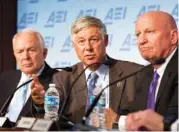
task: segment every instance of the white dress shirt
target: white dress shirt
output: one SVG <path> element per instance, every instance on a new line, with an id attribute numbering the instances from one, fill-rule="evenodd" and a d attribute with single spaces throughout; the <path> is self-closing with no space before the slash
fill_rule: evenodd
<path id="1" fill-rule="evenodd" d="M 100 87 L 101 89 L 106 87 L 109 83 L 109 70 L 108 66 L 107 66 L 103 64 L 94 72 L 99 76 L 97 80 L 96 87 Z M 105 90 L 104 91 L 106 95 L 106 108 L 109 108 L 109 88 L 108 88 Z M 86 81 L 88 81 L 89 75 L 90 75 L 92 71 L 91 71 L 88 69 L 85 71 Z"/>

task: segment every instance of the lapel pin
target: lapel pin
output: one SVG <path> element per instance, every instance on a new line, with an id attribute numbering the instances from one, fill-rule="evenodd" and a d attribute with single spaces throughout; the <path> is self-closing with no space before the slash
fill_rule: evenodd
<path id="1" fill-rule="evenodd" d="M 122 86 L 122 82 L 118 82 L 117 85 L 117 87 L 121 87 Z"/>

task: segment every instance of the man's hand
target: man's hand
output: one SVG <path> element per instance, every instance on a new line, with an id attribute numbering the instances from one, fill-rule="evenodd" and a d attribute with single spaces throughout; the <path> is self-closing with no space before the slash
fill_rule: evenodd
<path id="1" fill-rule="evenodd" d="M 36 75 L 32 75 L 33 80 L 31 84 L 31 94 L 32 100 L 33 100 L 35 104 L 39 105 L 44 104 L 44 97 L 45 91 L 43 86 L 39 81 L 37 76 Z"/>
<path id="2" fill-rule="evenodd" d="M 148 130 L 151 130 L 162 131 L 164 126 L 163 125 L 163 117 L 157 113 L 152 110 L 148 110 L 150 109 L 142 111 L 141 111 L 129 114 L 126 119 L 126 126 L 127 130 L 132 130 L 136 131 L 140 129 L 140 128 L 144 128 Z"/>
<path id="3" fill-rule="evenodd" d="M 138 116 L 140 115 L 142 111 L 137 112 L 131 113 L 127 115 L 126 120 L 125 126 L 126 130 L 130 131 L 133 130 L 131 131 L 136 131 L 140 128 L 141 124 L 139 124 L 140 117 Z"/>

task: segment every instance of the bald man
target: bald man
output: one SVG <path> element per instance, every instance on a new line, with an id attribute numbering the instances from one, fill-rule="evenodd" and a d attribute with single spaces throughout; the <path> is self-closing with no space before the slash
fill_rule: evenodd
<path id="1" fill-rule="evenodd" d="M 176 23 L 173 17 L 169 14 L 165 12 L 161 11 L 150 11 L 140 16 L 137 21 L 135 27 L 135 33 L 137 38 L 137 42 L 138 48 L 142 57 L 146 60 L 152 64 L 140 73 L 137 78 L 136 85 L 135 99 L 130 109 L 126 110 L 120 110 L 121 114 L 131 113 L 126 116 L 120 116 L 118 125 L 120 130 L 135 130 L 135 131 L 143 129 L 146 130 L 167 130 L 173 121 L 175 121 L 178 117 L 178 31 Z M 118 116 L 113 112 L 111 112 L 106 114 L 108 118 L 114 119 Z M 153 75 L 157 75 L 157 79 L 153 79 Z M 114 120 L 118 122 L 118 119 Z"/>
<path id="2" fill-rule="evenodd" d="M 129 114 L 126 119 L 126 124 L 127 130 L 138 130 L 142 127 L 146 128 L 150 130 L 166 130 L 165 125 L 166 124 L 170 125 L 178 116 L 178 31 L 176 23 L 173 17 L 169 14 L 165 12 L 161 11 L 152 11 L 142 14 L 138 19 L 135 26 L 135 33 L 137 37 L 137 42 L 138 48 L 142 57 L 146 60 L 152 64 L 152 66 L 148 68 L 141 73 L 138 79 L 136 94 L 134 103 L 133 107 L 132 107 L 134 111 L 144 110 L 139 112 L 135 113 Z M 156 84 L 155 93 L 155 100 L 154 98 L 155 103 L 154 108 L 149 106 L 149 99 L 151 99 L 149 92 L 151 92 L 150 86 L 153 79 L 154 72 L 157 72 L 159 77 Z M 157 121 L 151 117 L 156 117 Z M 164 124 L 160 123 L 164 120 Z M 150 109 L 146 111 L 145 109 Z M 165 60 L 164 62 L 161 60 Z M 153 124 L 154 125 L 148 125 Z"/>
<path id="3" fill-rule="evenodd" d="M 45 59 L 47 55 L 47 48 L 45 48 L 44 40 L 43 39 L 39 32 L 36 31 L 31 29 L 24 29 L 16 34 L 13 38 L 13 50 L 16 61 L 19 68 L 19 70 L 10 71 L 2 73 L 0 76 L 0 85 L 1 89 L 0 96 L 0 108 L 2 107 L 4 103 L 11 94 L 15 91 L 17 87 L 31 79 L 32 79 L 32 75 L 34 76 L 38 76 L 39 82 L 36 81 L 37 77 L 33 77 L 34 81 L 29 83 L 25 85 L 16 91 L 7 109 L 4 114 L 5 114 L 5 116 L 9 118 L 13 125 L 17 121 L 20 116 L 38 116 L 42 114 L 43 117 L 44 111 L 39 108 L 44 108 L 43 103 L 44 98 L 43 96 L 45 92 L 45 91 L 40 92 L 36 88 L 39 83 L 43 84 L 45 90 L 46 90 L 51 82 L 53 74 L 54 74 L 58 71 L 52 69 L 45 61 Z M 30 88 L 30 85 L 33 85 L 33 89 Z M 35 80 L 36 82 L 36 86 L 34 83 Z"/>

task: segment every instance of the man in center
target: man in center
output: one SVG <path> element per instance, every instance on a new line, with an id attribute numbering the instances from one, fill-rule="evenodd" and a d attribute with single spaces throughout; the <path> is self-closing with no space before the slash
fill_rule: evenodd
<path id="1" fill-rule="evenodd" d="M 93 17 L 89 16 L 85 16 L 78 19 L 72 24 L 71 31 L 71 37 L 74 49 L 78 57 L 81 62 L 78 63 L 72 66 L 72 72 L 68 72 L 64 71 L 58 73 L 53 77 L 53 81 L 58 88 L 65 90 L 64 98 L 65 100 L 66 95 L 71 87 L 74 81 L 87 66 L 87 70 L 82 74 L 74 85 L 72 89 L 69 101 L 67 102 L 67 106 L 63 113 L 65 117 L 72 121 L 76 123 L 82 121 L 82 118 L 89 107 L 89 100 L 90 96 L 99 92 L 97 88 L 97 91 L 94 87 L 91 91 L 89 81 L 91 79 L 92 73 L 96 72 L 97 76 L 93 82 L 95 82 L 96 86 L 103 88 L 114 81 L 127 75 L 139 69 L 141 66 L 137 64 L 131 62 L 116 60 L 108 56 L 106 52 L 106 48 L 108 44 L 108 37 L 105 25 L 101 21 L 100 19 Z M 133 100 L 134 96 L 134 84 L 136 80 L 135 76 L 130 77 L 125 80 L 116 83 L 112 85 L 105 91 L 106 95 L 106 106 L 112 108 L 116 113 L 119 109 L 123 109 L 129 107 Z M 105 60 L 110 60 L 111 64 L 110 65 L 100 64 L 101 63 L 107 61 Z M 98 64 L 93 64 L 94 63 L 100 63 Z"/>

